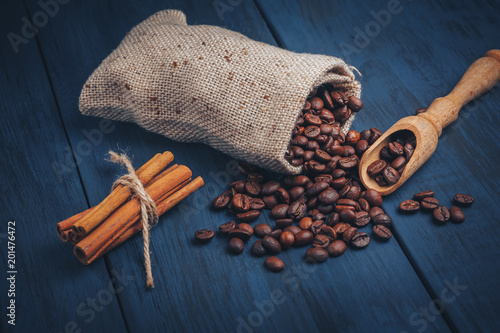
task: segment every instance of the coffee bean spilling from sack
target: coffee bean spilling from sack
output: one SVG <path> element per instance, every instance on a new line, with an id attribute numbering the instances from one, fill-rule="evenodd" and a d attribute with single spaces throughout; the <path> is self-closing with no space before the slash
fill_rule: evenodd
<path id="1" fill-rule="evenodd" d="M 367 232 L 359 230 L 371 224 L 371 234 L 379 240 L 386 241 L 392 237 L 391 231 L 392 221 L 382 208 L 382 197 L 377 191 L 365 189 L 359 180 L 358 171 L 359 160 L 363 154 L 382 134 L 380 130 L 373 128 L 360 132 L 352 130 L 345 135 L 340 128 L 353 112 L 359 112 L 363 105 L 361 100 L 353 96 L 348 96 L 342 91 L 337 91 L 322 86 L 312 92 L 297 120 L 285 158 L 293 165 L 305 167 L 302 175 L 285 177 L 282 182 L 265 179 L 263 175 L 248 164 L 240 164 L 240 170 L 246 179 L 232 182 L 227 190 L 213 200 L 212 205 L 215 210 L 227 210 L 235 215 L 240 222 L 230 221 L 219 226 L 219 232 L 230 237 L 229 250 L 235 254 L 239 254 L 243 251 L 242 246 L 254 236 L 261 238 L 252 244 L 251 252 L 255 257 L 269 256 L 265 262 L 265 267 L 274 272 L 281 271 L 284 267 L 284 263 L 274 256 L 293 247 L 311 247 L 305 254 L 305 260 L 318 263 L 326 261 L 329 256 L 334 257 L 342 255 L 348 248 L 361 249 L 369 245 L 370 237 Z M 258 219 L 264 209 L 270 210 L 270 215 L 275 221 L 273 227 L 264 223 L 259 223 L 253 228 L 248 224 Z M 235 242 L 234 238 L 239 239 L 243 242 Z"/>

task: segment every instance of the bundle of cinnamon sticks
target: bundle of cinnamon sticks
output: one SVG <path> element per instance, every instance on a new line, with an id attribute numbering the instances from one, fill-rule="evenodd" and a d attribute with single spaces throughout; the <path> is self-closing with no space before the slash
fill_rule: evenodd
<path id="1" fill-rule="evenodd" d="M 140 220 L 141 213 L 139 199 L 131 193 L 131 188 L 119 184 L 112 191 L 100 204 L 58 223 L 56 228 L 59 236 L 63 242 L 71 242 L 74 246 L 74 253 L 78 260 L 84 264 L 89 264 L 125 241 L 143 229 L 143 225 Z M 174 158 L 171 152 L 156 155 L 135 172 L 147 193 L 155 203 L 158 216 L 162 215 L 178 203 L 203 186 L 204 182 L 200 176 L 191 181 L 192 172 L 187 166 L 175 164 L 167 168 Z"/>

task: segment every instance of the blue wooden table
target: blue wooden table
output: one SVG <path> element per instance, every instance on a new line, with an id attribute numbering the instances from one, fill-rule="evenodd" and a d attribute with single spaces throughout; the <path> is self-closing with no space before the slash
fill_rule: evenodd
<path id="1" fill-rule="evenodd" d="M 214 229 L 230 216 L 209 210 L 209 202 L 235 175 L 230 173 L 231 158 L 202 145 L 177 143 L 128 123 L 105 124 L 99 119 L 82 116 L 78 109 L 79 92 L 87 77 L 118 44 L 128 30 L 157 11 L 169 8 L 184 10 L 189 24 L 212 24 L 238 31 L 254 39 L 295 51 L 340 56 L 359 69 L 362 75 L 364 109 L 356 119 L 353 129 L 360 130 L 374 126 L 384 130 L 400 118 L 448 93 L 469 65 L 488 50 L 500 47 L 500 1 L 424 1 L 397 0 L 363 1 L 208 0 L 134 1 L 3 1 L 0 7 L 0 176 L 0 240 L 3 283 L 0 293 L 1 332 L 419 332 L 496 332 L 500 324 L 500 251 L 499 204 L 500 92 L 498 87 L 464 108 L 456 123 L 444 131 L 435 155 L 400 190 L 384 199 L 384 209 L 393 217 L 395 238 L 387 243 L 373 242 L 365 251 L 349 251 L 343 256 L 312 267 L 302 262 L 303 250 L 295 249 L 279 254 L 288 267 L 279 275 L 264 270 L 262 258 L 250 257 L 248 247 L 242 256 L 232 256 L 226 251 L 227 242 L 219 237 L 203 248 L 192 241 L 194 231 L 207 227 Z M 152 290 L 145 289 L 141 237 L 135 237 L 88 267 L 82 265 L 74 258 L 69 245 L 61 243 L 55 232 L 55 223 L 100 202 L 109 192 L 112 182 L 123 171 L 104 160 L 107 151 L 118 146 L 134 155 L 134 165 L 139 166 L 156 153 L 171 150 L 177 163 L 188 165 L 196 176 L 203 176 L 207 185 L 163 217 L 152 233 L 152 258 L 156 287 Z M 397 203 L 426 188 L 434 189 L 438 198 L 449 206 L 455 192 L 474 194 L 477 202 L 465 211 L 467 218 L 465 224 L 436 226 L 426 214 L 405 217 L 397 214 Z M 9 296 L 8 251 L 9 221 L 15 221 L 15 296 Z M 8 325 L 10 299 L 15 299 L 16 326 Z M 265 213 L 261 221 L 272 221 Z M 26 22 L 35 20 L 35 28 Z"/>

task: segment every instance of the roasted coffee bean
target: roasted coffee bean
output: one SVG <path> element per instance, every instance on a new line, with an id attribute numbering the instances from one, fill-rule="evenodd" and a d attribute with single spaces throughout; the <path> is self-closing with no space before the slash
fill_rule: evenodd
<path id="1" fill-rule="evenodd" d="M 251 222 L 256 220 L 260 215 L 260 211 L 258 210 L 249 210 L 249 211 L 241 213 L 236 214 L 237 219 L 243 222 Z"/>
<path id="2" fill-rule="evenodd" d="M 473 204 L 474 202 L 474 198 L 471 196 L 466 194 L 462 194 L 458 193 L 459 194 L 455 194 L 454 199 L 454 203 L 461 206 L 466 207 L 467 207 Z"/>
<path id="3" fill-rule="evenodd" d="M 320 174 L 324 172 L 326 167 L 325 164 L 323 164 L 314 160 L 312 160 L 305 163 L 304 162 L 304 167 L 307 172 L 314 174 Z"/>
<path id="4" fill-rule="evenodd" d="M 244 193 L 245 191 L 245 181 L 243 180 L 237 180 L 239 181 L 235 181 L 229 184 L 229 187 L 235 189 L 237 193 Z"/>
<path id="5" fill-rule="evenodd" d="M 340 221 L 347 223 L 354 223 L 354 222 L 356 218 L 356 213 L 353 211 L 355 210 L 347 209 L 342 209 L 339 213 Z"/>
<path id="6" fill-rule="evenodd" d="M 332 157 L 326 152 L 322 150 L 318 149 L 315 151 L 315 155 L 314 158 L 318 161 L 324 163 L 326 163 L 330 161 Z"/>
<path id="7" fill-rule="evenodd" d="M 344 146 L 336 145 L 332 145 L 332 146 L 328 148 L 328 152 L 332 155 L 334 156 L 339 155 L 339 156 L 343 155 L 344 150 Z"/>
<path id="8" fill-rule="evenodd" d="M 405 200 L 399 204 L 399 211 L 403 213 L 414 213 L 420 210 L 420 205 L 418 201 L 412 200 Z"/>
<path id="9" fill-rule="evenodd" d="M 251 205 L 249 197 L 244 194 L 238 193 L 234 195 L 232 201 L 234 209 L 239 212 L 244 212 L 249 210 Z"/>
<path id="10" fill-rule="evenodd" d="M 388 185 L 392 185 L 398 182 L 400 178 L 400 176 L 398 172 L 393 168 L 391 166 L 387 166 L 383 171 L 382 174 Z"/>
<path id="11" fill-rule="evenodd" d="M 392 162 L 390 166 L 396 170 L 401 168 L 405 165 L 406 161 L 406 158 L 402 156 L 401 156 L 392 161 Z"/>
<path id="12" fill-rule="evenodd" d="M 443 206 L 439 206 L 433 210 L 433 213 L 434 221 L 439 224 L 443 224 L 450 219 L 450 213 L 447 207 Z"/>
<path id="13" fill-rule="evenodd" d="M 349 190 L 346 192 L 345 197 L 345 198 L 354 200 L 358 200 L 360 198 L 361 188 L 362 187 L 356 186 L 350 186 Z"/>
<path id="14" fill-rule="evenodd" d="M 320 220 L 326 221 L 326 215 L 318 210 L 316 209 L 313 214 L 310 215 L 313 220 L 313 221 Z"/>
<path id="15" fill-rule="evenodd" d="M 300 158 L 304 156 L 304 149 L 298 146 L 291 146 L 290 149 L 291 150 L 293 154 L 293 158 Z"/>
<path id="16" fill-rule="evenodd" d="M 340 219 L 339 214 L 335 212 L 331 213 L 326 221 L 326 225 L 331 226 L 333 226 L 339 223 Z"/>
<path id="17" fill-rule="evenodd" d="M 276 239 L 280 239 L 279 238 L 281 235 L 283 231 L 282 229 L 278 229 L 274 230 L 268 235 Z"/>
<path id="18" fill-rule="evenodd" d="M 292 166 L 296 166 L 297 167 L 302 165 L 304 161 L 304 159 L 302 158 L 295 158 L 291 160 L 290 163 Z"/>
<path id="19" fill-rule="evenodd" d="M 292 225 L 293 226 L 289 226 L 283 229 L 283 231 L 289 231 L 293 233 L 295 235 L 301 231 L 302 231 L 302 229 L 296 226 Z"/>
<path id="20" fill-rule="evenodd" d="M 400 143 L 396 142 L 391 142 L 388 144 L 389 152 L 394 156 L 402 156 L 404 153 L 404 149 L 402 145 Z"/>
<path id="21" fill-rule="evenodd" d="M 336 224 L 331 228 L 333 228 L 339 238 L 343 235 L 344 231 L 351 226 L 347 223 L 346 223 L 341 222 Z"/>
<path id="22" fill-rule="evenodd" d="M 311 113 L 307 114 L 304 117 L 305 122 L 309 124 L 310 125 L 320 126 L 322 123 L 321 119 L 316 115 L 314 114 L 309 114 Z"/>
<path id="23" fill-rule="evenodd" d="M 203 243 L 207 243 L 211 241 L 214 237 L 215 233 L 212 230 L 208 229 L 203 229 L 195 232 L 195 237 L 198 242 Z"/>
<path id="24" fill-rule="evenodd" d="M 360 228 L 366 226 L 371 220 L 371 218 L 368 212 L 364 211 L 359 211 L 361 212 L 357 212 L 356 215 L 354 222 L 353 222 L 356 227 Z"/>
<path id="25" fill-rule="evenodd" d="M 415 115 L 421 114 L 419 113 L 423 113 L 427 111 L 427 108 L 421 108 L 417 109 L 415 113 L 417 114 Z"/>
<path id="26" fill-rule="evenodd" d="M 426 198 L 433 197 L 434 197 L 435 193 L 434 192 L 430 190 L 428 190 L 414 194 L 414 200 L 419 201 L 420 201 Z"/>
<path id="27" fill-rule="evenodd" d="M 254 256 L 261 257 L 265 255 L 266 254 L 266 250 L 265 249 L 262 245 L 262 240 L 257 240 L 253 245 L 251 251 Z"/>
<path id="28" fill-rule="evenodd" d="M 350 156 L 341 158 L 338 162 L 338 167 L 343 169 L 346 170 L 353 168 L 357 166 L 359 161 L 359 157 L 355 155 Z"/>
<path id="29" fill-rule="evenodd" d="M 261 189 L 261 193 L 263 196 L 267 196 L 271 195 L 278 190 L 281 186 L 279 182 L 271 180 L 271 181 L 266 182 L 262 187 Z"/>
<path id="30" fill-rule="evenodd" d="M 362 211 L 369 212 L 370 210 L 370 206 L 367 200 L 363 198 L 359 198 L 358 201 L 358 203 Z"/>
<path id="31" fill-rule="evenodd" d="M 343 105 L 345 106 L 341 106 L 333 110 L 333 112 L 332 112 L 336 120 L 340 121 L 341 122 L 345 122 L 351 115 L 351 110 L 348 109 L 347 106 Z"/>
<path id="32" fill-rule="evenodd" d="M 283 219 L 287 217 L 287 210 L 289 209 L 289 205 L 285 204 L 277 204 L 271 211 L 271 216 L 275 219 Z"/>
<path id="33" fill-rule="evenodd" d="M 324 123 L 332 125 L 335 123 L 335 119 L 333 113 L 326 109 L 322 109 L 316 114 L 320 117 Z"/>
<path id="34" fill-rule="evenodd" d="M 253 198 L 251 199 L 250 200 L 250 209 L 253 210 L 261 210 L 265 208 L 265 204 L 263 200 L 259 198 Z"/>
<path id="35" fill-rule="evenodd" d="M 315 150 L 320 148 L 320 146 L 316 141 L 310 140 L 312 141 L 308 141 L 304 148 L 307 151 L 312 151 L 314 152 Z"/>
<path id="36" fill-rule="evenodd" d="M 214 209 L 221 210 L 227 208 L 228 205 L 231 200 L 231 191 L 225 191 L 224 193 L 215 198 L 212 202 L 212 206 Z"/>
<path id="37" fill-rule="evenodd" d="M 307 205 L 304 203 L 300 201 L 294 201 L 288 208 L 287 212 L 287 216 L 297 221 L 303 218 L 307 212 Z"/>
<path id="38" fill-rule="evenodd" d="M 249 231 L 243 229 L 237 228 L 236 228 L 232 230 L 227 234 L 229 238 L 239 238 L 244 241 L 248 241 L 251 237 Z"/>
<path id="39" fill-rule="evenodd" d="M 303 187 L 310 181 L 309 177 L 308 177 L 304 175 L 299 175 L 294 177 L 288 178 L 286 179 L 291 179 L 287 182 L 284 183 L 289 187 L 301 186 Z"/>
<path id="40" fill-rule="evenodd" d="M 363 106 L 363 102 L 358 98 L 354 96 L 350 96 L 348 99 L 347 104 L 348 108 L 351 109 L 352 112 L 359 112 L 362 108 Z"/>
<path id="41" fill-rule="evenodd" d="M 331 205 L 338 201 L 340 197 L 337 191 L 330 187 L 318 194 L 318 200 L 321 204 L 326 205 Z"/>
<path id="42" fill-rule="evenodd" d="M 299 227 L 303 230 L 309 230 L 313 222 L 312 218 L 310 217 L 305 217 L 301 219 L 299 223 Z"/>
<path id="43" fill-rule="evenodd" d="M 324 103 L 322 99 L 318 97 L 312 97 L 314 98 L 310 99 L 311 107 L 316 110 L 320 110 L 324 107 Z"/>
<path id="44" fill-rule="evenodd" d="M 286 250 L 288 249 L 294 244 L 295 240 L 295 235 L 290 231 L 284 231 L 281 235 L 279 239 L 279 243 L 281 244 L 282 249 Z"/>
<path id="45" fill-rule="evenodd" d="M 299 135 L 298 135 L 293 138 L 292 139 L 292 144 L 294 145 L 301 146 L 305 146 L 307 144 L 308 140 L 305 136 Z"/>
<path id="46" fill-rule="evenodd" d="M 342 153 L 342 157 L 351 157 L 356 159 L 360 159 L 355 154 L 355 148 L 351 146 L 344 146 L 343 152 Z M 355 156 L 350 156 L 353 155 Z"/>
<path id="47" fill-rule="evenodd" d="M 291 202 L 298 200 L 305 192 L 305 191 L 304 187 L 298 186 L 294 186 L 296 187 L 292 187 L 288 192 L 289 196 L 289 200 L 293 201 Z"/>
<path id="48" fill-rule="evenodd" d="M 379 207 L 372 207 L 369 212 L 371 218 L 373 219 L 376 215 L 383 214 L 385 213 L 383 209 Z"/>
<path id="49" fill-rule="evenodd" d="M 249 224 L 245 223 L 241 223 L 237 225 L 237 229 L 239 229 L 247 231 L 251 237 L 254 233 L 254 231 L 253 229 Z"/>
<path id="50" fill-rule="evenodd" d="M 420 206 L 422 210 L 427 211 L 432 211 L 439 206 L 439 201 L 436 199 L 432 197 L 427 197 L 423 199 L 422 199 L 420 203 Z"/>
<path id="51" fill-rule="evenodd" d="M 310 197 L 316 196 L 320 193 L 325 190 L 329 187 L 329 184 L 326 182 L 315 182 L 306 192 L 307 196 Z"/>
<path id="52" fill-rule="evenodd" d="M 349 243 L 354 236 L 355 235 L 357 234 L 358 230 L 357 228 L 353 227 L 349 227 L 343 232 L 342 239 L 347 245 Z"/>
<path id="53" fill-rule="evenodd" d="M 262 184 L 265 180 L 264 176 L 261 174 L 257 172 L 253 172 L 247 175 L 247 181 L 254 182 L 259 183 L 257 184 Z"/>
<path id="54" fill-rule="evenodd" d="M 313 233 L 307 230 L 301 230 L 301 231 L 295 234 L 295 239 L 294 246 L 298 247 L 306 245 L 312 242 L 312 241 L 314 237 Z"/>
<path id="55" fill-rule="evenodd" d="M 350 130 L 347 134 L 345 139 L 345 143 L 350 145 L 353 146 L 359 141 L 360 137 L 360 133 L 354 130 Z"/>
<path id="56" fill-rule="evenodd" d="M 461 223 L 465 221 L 465 215 L 462 210 L 458 207 L 457 206 L 453 206 L 449 209 L 450 217 L 450 221 L 454 223 Z"/>
<path id="57" fill-rule="evenodd" d="M 318 204 L 317 197 L 313 197 L 311 198 L 306 202 L 307 204 L 307 208 L 310 209 L 316 208 Z"/>
<path id="58" fill-rule="evenodd" d="M 331 242 L 337 238 L 337 235 L 335 231 L 332 227 L 325 225 L 323 225 L 320 230 L 320 234 L 322 234 L 328 237 Z"/>
<path id="59" fill-rule="evenodd" d="M 392 220 L 388 215 L 384 214 L 379 214 L 371 218 L 374 225 L 378 225 L 379 224 L 389 228 L 392 226 Z"/>
<path id="60" fill-rule="evenodd" d="M 384 175 L 379 175 L 375 177 L 375 180 L 378 185 L 382 187 L 388 185 L 387 182 L 383 176 Z"/>
<path id="61" fill-rule="evenodd" d="M 272 209 L 276 206 L 278 205 L 278 201 L 277 197 L 273 194 L 273 195 L 263 197 L 262 200 L 264 203 L 266 208 L 268 209 Z"/>
<path id="62" fill-rule="evenodd" d="M 333 102 L 335 105 L 343 105 L 347 103 L 348 101 L 347 97 L 343 94 L 340 92 L 336 91 L 332 91 L 330 94 Z"/>
<path id="63" fill-rule="evenodd" d="M 361 157 L 364 153 L 364 152 L 368 150 L 369 146 L 368 142 L 365 140 L 361 140 L 360 138 L 356 144 L 355 148 L 356 154 Z"/>
<path id="64" fill-rule="evenodd" d="M 319 204 L 317 207 L 318 211 L 319 209 L 320 213 L 322 213 L 326 215 L 331 213 L 335 210 L 335 206 L 333 204 L 331 205 L 327 205 Z"/>
<path id="65" fill-rule="evenodd" d="M 384 146 L 381 150 L 380 153 L 380 157 L 385 160 L 390 162 L 391 161 L 394 159 L 394 156 L 391 154 L 388 146 Z"/>
<path id="66" fill-rule="evenodd" d="M 268 235 L 264 237 L 262 241 L 262 245 L 266 250 L 267 253 L 274 254 L 279 254 L 281 251 L 281 246 L 280 242 L 276 239 Z"/>
<path id="67" fill-rule="evenodd" d="M 389 240 L 392 236 L 392 234 L 390 230 L 386 227 L 385 226 L 378 224 L 380 225 L 374 225 L 372 229 L 373 231 L 373 235 L 379 240 L 385 241 Z"/>
<path id="68" fill-rule="evenodd" d="M 305 152 L 304 150 L 303 162 L 307 162 L 312 160 L 314 157 L 314 151 L 306 150 Z"/>
<path id="69" fill-rule="evenodd" d="M 315 235 L 319 234 L 321 229 L 325 224 L 326 223 L 322 220 L 317 220 L 313 222 L 310 227 L 309 230 Z"/>
<path id="70" fill-rule="evenodd" d="M 323 262 L 327 260 L 329 255 L 327 251 L 323 248 L 319 247 L 314 247 L 307 250 L 305 256 L 305 260 L 308 262 L 316 263 L 317 262 Z"/>
<path id="71" fill-rule="evenodd" d="M 325 182 L 329 184 L 333 181 L 333 178 L 331 174 L 322 174 L 320 175 L 319 175 L 314 178 L 314 182 Z"/>
<path id="72" fill-rule="evenodd" d="M 365 248 L 370 242 L 370 237 L 364 232 L 358 232 L 351 240 L 351 246 L 358 249 Z"/>
<path id="73" fill-rule="evenodd" d="M 329 246 L 330 242 L 330 240 L 326 235 L 322 234 L 319 234 L 315 236 L 312 242 L 312 246 L 315 247 L 327 248 Z"/>
<path id="74" fill-rule="evenodd" d="M 276 227 L 282 229 L 292 225 L 293 221 L 294 220 L 290 218 L 286 218 L 284 219 L 277 219 L 275 222 Z"/>
<path id="75" fill-rule="evenodd" d="M 236 228 L 236 224 L 234 221 L 230 221 L 225 223 L 220 226 L 219 227 L 219 232 L 224 235 L 226 235 L 232 230 Z"/>
<path id="76" fill-rule="evenodd" d="M 369 139 L 371 135 L 371 131 L 368 129 L 366 129 L 361 132 L 360 133 L 360 140 L 363 140 L 368 142 Z"/>
<path id="77" fill-rule="evenodd" d="M 371 189 L 367 189 L 365 195 L 364 194 L 364 199 L 368 202 L 371 207 L 378 206 L 376 207 L 381 207 L 383 199 L 379 192 L 378 192 L 375 190 Z"/>
<path id="78" fill-rule="evenodd" d="M 329 255 L 333 257 L 337 257 L 341 255 L 345 252 L 347 247 L 345 243 L 341 240 L 334 240 L 329 246 L 327 250 Z"/>
<path id="79" fill-rule="evenodd" d="M 411 158 L 414 152 L 415 148 L 410 144 L 405 144 L 404 148 L 404 152 L 406 160 L 407 161 L 409 161 Z"/>
<path id="80" fill-rule="evenodd" d="M 292 150 L 288 149 L 287 149 L 285 153 L 285 154 L 284 158 L 289 162 L 291 162 L 293 160 L 294 156 L 294 154 Z"/>
<path id="81" fill-rule="evenodd" d="M 261 187 L 259 183 L 249 181 L 245 183 L 245 192 L 251 196 L 259 196 L 261 191 Z"/>
<path id="82" fill-rule="evenodd" d="M 370 136 L 368 140 L 367 140 L 370 145 L 371 145 L 383 135 L 383 132 L 378 129 L 374 127 L 373 127 L 371 128 L 370 129 Z"/>
<path id="83" fill-rule="evenodd" d="M 290 198 L 289 194 L 284 188 L 280 187 L 274 194 L 277 198 L 280 203 L 290 204 Z"/>
<path id="84" fill-rule="evenodd" d="M 339 205 L 346 206 L 350 206 L 354 209 L 356 208 L 358 204 L 357 203 L 355 200 L 344 198 L 340 199 L 339 199 L 337 203 Z"/>
<path id="85" fill-rule="evenodd" d="M 262 223 L 258 223 L 260 224 L 255 225 L 254 229 L 254 233 L 256 236 L 261 238 L 265 236 L 270 234 L 272 231 L 271 227 L 269 225 Z"/>
<path id="86" fill-rule="evenodd" d="M 266 259 L 264 263 L 265 267 L 272 272 L 279 272 L 283 270 L 285 266 L 283 262 L 278 258 L 274 256 L 273 256 L 266 258 Z"/>
<path id="87" fill-rule="evenodd" d="M 244 241 L 238 238 L 233 238 L 231 239 L 230 239 L 228 247 L 231 252 L 237 255 L 241 254 L 244 250 Z"/>
<path id="88" fill-rule="evenodd" d="M 304 131 L 304 135 L 308 140 L 314 139 L 320 135 L 321 133 L 321 132 L 318 126 L 307 126 Z"/>
<path id="89" fill-rule="evenodd" d="M 314 140 L 320 144 L 320 147 L 324 145 L 329 140 L 329 136 L 321 134 L 321 130 L 320 133 L 316 138 L 315 136 Z"/>
<path id="90" fill-rule="evenodd" d="M 330 136 L 329 136 L 332 132 L 333 130 L 333 126 L 329 124 L 321 124 L 320 126 L 320 130 L 321 134 L 326 135 L 328 135 L 331 141 L 330 145 L 333 144 L 333 138 Z"/>

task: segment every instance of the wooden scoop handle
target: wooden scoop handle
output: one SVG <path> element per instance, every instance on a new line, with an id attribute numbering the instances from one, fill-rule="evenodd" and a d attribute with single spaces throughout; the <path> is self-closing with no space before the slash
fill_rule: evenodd
<path id="1" fill-rule="evenodd" d="M 435 99 L 426 112 L 418 115 L 429 120 L 435 127 L 439 137 L 443 128 L 454 122 L 458 117 L 458 113 L 463 106 L 472 100 L 486 92 L 495 86 L 500 81 L 500 50 L 489 50 L 485 56 L 477 60 L 472 64 L 452 91 L 447 96 Z"/>

